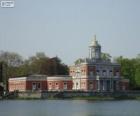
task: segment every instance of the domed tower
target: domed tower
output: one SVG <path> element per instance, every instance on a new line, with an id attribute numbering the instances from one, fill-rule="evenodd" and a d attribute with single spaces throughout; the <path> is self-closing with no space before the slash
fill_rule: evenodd
<path id="1" fill-rule="evenodd" d="M 89 58 L 91 59 L 95 59 L 96 60 L 101 59 L 101 46 L 99 45 L 97 40 L 96 39 L 96 35 L 95 35 L 93 40 L 91 42 L 89 48 Z"/>

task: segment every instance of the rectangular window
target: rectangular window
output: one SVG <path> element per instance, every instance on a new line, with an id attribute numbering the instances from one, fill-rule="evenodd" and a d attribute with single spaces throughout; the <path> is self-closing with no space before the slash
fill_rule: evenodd
<path id="1" fill-rule="evenodd" d="M 111 76 L 113 76 L 113 71 L 111 69 L 109 72 L 110 77 Z"/>
<path id="2" fill-rule="evenodd" d="M 41 84 L 39 82 L 37 85 L 38 89 L 40 89 L 41 88 Z"/>
<path id="3" fill-rule="evenodd" d="M 37 83 L 32 83 L 32 90 L 36 90 L 37 89 L 36 84 Z"/>
<path id="4" fill-rule="evenodd" d="M 89 89 L 93 89 L 93 82 L 89 82 Z"/>
<path id="5" fill-rule="evenodd" d="M 67 82 L 62 83 L 64 84 L 63 87 L 64 90 L 68 89 L 67 88 Z"/>
<path id="6" fill-rule="evenodd" d="M 64 82 L 64 86 L 65 85 L 68 83 Z"/>
<path id="7" fill-rule="evenodd" d="M 103 70 L 102 72 L 103 76 L 106 76 L 106 70 Z"/>
<path id="8" fill-rule="evenodd" d="M 93 72 L 90 71 L 90 76 L 93 76 Z"/>
<path id="9" fill-rule="evenodd" d="M 96 75 L 100 75 L 100 71 L 98 69 L 96 72 Z"/>
<path id="10" fill-rule="evenodd" d="M 91 81 L 90 84 L 93 84 Z"/>

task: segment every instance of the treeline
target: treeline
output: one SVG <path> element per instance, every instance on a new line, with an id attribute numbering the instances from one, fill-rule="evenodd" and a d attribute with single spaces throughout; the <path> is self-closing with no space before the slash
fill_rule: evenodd
<path id="1" fill-rule="evenodd" d="M 18 53 L 8 52 L 1 51 L 0 54 L 1 74 L 1 77 L 5 78 L 9 78 L 22 76 L 26 76 L 34 74 L 43 74 L 51 76 L 54 75 L 67 75 L 68 73 L 68 66 L 61 62 L 60 58 L 59 57 L 55 57 L 51 58 L 47 56 L 42 52 L 36 53 L 36 55 L 28 58 L 29 59 L 25 59 L 20 55 Z M 4 78 L 3 80 L 5 80 Z"/>
<path id="2" fill-rule="evenodd" d="M 121 75 L 125 78 L 130 80 L 130 89 L 136 89 L 140 90 L 140 53 L 136 58 L 132 58 L 132 59 L 125 58 L 121 56 L 115 59 L 117 63 L 118 62 L 120 65 L 121 63 Z"/>

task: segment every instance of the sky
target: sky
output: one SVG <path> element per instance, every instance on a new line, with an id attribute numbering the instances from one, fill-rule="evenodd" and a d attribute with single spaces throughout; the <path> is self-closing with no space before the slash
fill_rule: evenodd
<path id="1" fill-rule="evenodd" d="M 89 45 L 95 34 L 96 38 L 102 47 L 102 52 L 109 53 L 113 57 L 122 56 L 130 58 L 136 57 L 140 52 L 140 0 L 15 0 L 15 8 L 4 8 L 0 7 L 0 50 L 13 52 L 17 52 L 25 58 L 27 58 L 30 56 L 35 55 L 36 52 L 44 52 L 47 56 L 52 57 L 56 56 L 60 57 L 63 62 L 69 65 L 73 63 L 76 59 L 81 58 L 88 57 Z"/>

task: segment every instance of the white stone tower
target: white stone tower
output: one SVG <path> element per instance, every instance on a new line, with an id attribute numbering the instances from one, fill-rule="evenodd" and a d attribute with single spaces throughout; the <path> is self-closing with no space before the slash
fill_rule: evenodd
<path id="1" fill-rule="evenodd" d="M 97 40 L 96 39 L 96 35 L 94 35 L 94 38 L 91 42 L 89 48 L 89 58 L 92 59 L 98 60 L 101 59 L 101 46 L 99 45 Z"/>

